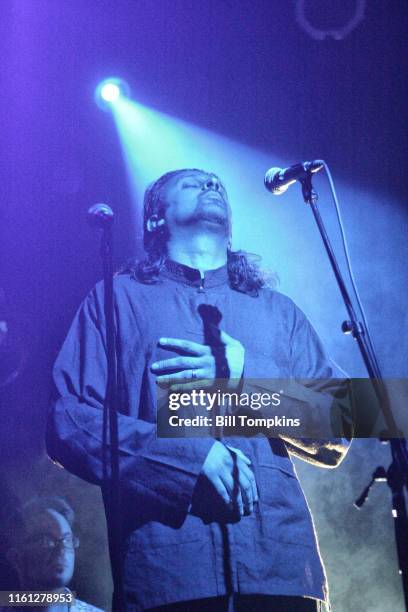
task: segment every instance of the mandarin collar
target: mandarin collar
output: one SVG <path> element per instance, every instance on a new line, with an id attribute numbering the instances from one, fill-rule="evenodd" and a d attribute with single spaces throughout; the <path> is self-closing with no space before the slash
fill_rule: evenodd
<path id="1" fill-rule="evenodd" d="M 177 262 L 167 258 L 161 272 L 165 277 L 170 278 L 181 283 L 195 287 L 200 287 L 209 288 L 227 284 L 229 280 L 227 264 L 224 265 L 216 269 L 205 271 L 203 282 L 199 270 Z"/>

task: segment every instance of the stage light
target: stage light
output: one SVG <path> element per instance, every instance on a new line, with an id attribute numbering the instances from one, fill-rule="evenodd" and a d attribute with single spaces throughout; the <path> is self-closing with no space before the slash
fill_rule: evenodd
<path id="1" fill-rule="evenodd" d="M 111 77 L 103 80 L 97 87 L 95 91 L 95 101 L 102 110 L 110 110 L 113 106 L 121 98 L 129 96 L 130 90 L 129 86 L 123 79 L 116 77 Z"/>
<path id="2" fill-rule="evenodd" d="M 114 83 L 107 82 L 109 83 L 104 84 L 102 88 L 101 87 L 101 92 L 100 94 L 103 100 L 107 102 L 113 102 L 119 98 L 120 94 L 120 90 L 118 86 Z"/>

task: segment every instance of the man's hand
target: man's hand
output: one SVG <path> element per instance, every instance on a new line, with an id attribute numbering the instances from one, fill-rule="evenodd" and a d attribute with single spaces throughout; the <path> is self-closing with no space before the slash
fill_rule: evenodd
<path id="1" fill-rule="evenodd" d="M 163 338 L 159 339 L 159 345 L 170 350 L 175 350 L 186 354 L 178 357 L 171 358 L 153 363 L 151 367 L 152 372 L 157 374 L 157 383 L 171 385 L 174 390 L 189 390 L 203 385 L 196 385 L 199 380 L 207 381 L 205 387 L 213 383 L 216 378 L 227 375 L 229 379 L 234 381 L 236 387 L 243 373 L 245 350 L 241 343 L 224 332 L 220 331 L 221 346 L 215 349 L 209 346 L 186 340 L 171 338 Z M 219 361 L 226 362 L 228 372 L 219 373 Z M 178 380 L 196 379 L 194 383 L 177 384 Z"/>
<path id="2" fill-rule="evenodd" d="M 258 496 L 257 487 L 254 475 L 249 466 L 251 463 L 243 452 L 230 446 L 227 449 L 220 441 L 215 441 L 203 465 L 201 473 L 211 482 L 219 495 L 230 509 L 238 509 L 241 516 L 250 514 L 253 510 L 254 503 L 258 502 Z"/>

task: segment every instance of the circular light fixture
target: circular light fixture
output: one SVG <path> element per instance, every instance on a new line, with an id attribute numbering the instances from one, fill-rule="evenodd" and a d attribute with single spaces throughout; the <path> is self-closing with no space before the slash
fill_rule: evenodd
<path id="1" fill-rule="evenodd" d="M 100 94 L 102 99 L 107 102 L 113 102 L 119 98 L 120 94 L 120 89 L 117 84 L 109 82 L 102 86 Z"/>
<path id="2" fill-rule="evenodd" d="M 95 100 L 98 106 L 103 110 L 110 110 L 115 103 L 122 97 L 128 97 L 130 93 L 129 85 L 123 79 L 116 77 L 109 77 L 99 83 L 95 91 Z"/>

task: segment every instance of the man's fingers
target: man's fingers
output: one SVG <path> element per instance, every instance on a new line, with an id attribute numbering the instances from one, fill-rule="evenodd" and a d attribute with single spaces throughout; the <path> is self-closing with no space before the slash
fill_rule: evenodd
<path id="1" fill-rule="evenodd" d="M 220 335 L 220 340 L 225 344 L 229 344 L 233 342 L 235 342 L 237 341 L 225 332 L 226 331 L 221 330 Z"/>
<path id="2" fill-rule="evenodd" d="M 258 492 L 257 487 L 255 476 L 252 470 L 245 464 L 241 463 L 239 467 L 240 467 L 240 473 L 242 472 L 245 476 L 251 488 L 251 493 L 250 493 L 252 501 L 254 502 L 258 502 L 259 500 Z"/>
<path id="3" fill-rule="evenodd" d="M 240 487 L 238 489 L 234 491 L 231 497 L 231 501 L 233 505 L 233 506 L 237 507 L 240 515 L 244 517 L 245 511 L 244 503 L 243 499 L 242 494 Z"/>
<path id="4" fill-rule="evenodd" d="M 192 378 L 192 370 L 194 373 L 194 380 L 205 377 L 205 370 L 201 369 L 190 369 L 172 373 L 169 373 L 157 376 L 156 380 L 159 383 L 165 383 L 168 381 L 170 382 L 174 380 L 181 380 L 190 381 Z"/>
<path id="5" fill-rule="evenodd" d="M 221 442 L 216 441 L 210 450 L 204 463 L 202 471 L 204 475 L 208 478 L 227 505 L 231 509 L 235 508 L 243 516 L 252 512 L 256 493 L 256 485 L 253 473 L 246 463 L 242 460 L 234 447 L 227 449 Z"/>
<path id="6" fill-rule="evenodd" d="M 250 514 L 253 510 L 253 506 L 256 500 L 254 496 L 253 479 L 251 474 L 247 473 L 243 468 L 243 464 L 241 463 L 239 471 L 239 485 L 241 490 L 242 496 L 247 513 Z"/>
<path id="7" fill-rule="evenodd" d="M 202 360 L 196 357 L 188 356 L 190 357 L 184 356 L 186 357 L 180 357 L 172 358 L 155 362 L 151 366 L 151 370 L 155 373 L 159 372 L 166 371 L 178 368 L 187 369 L 195 369 L 201 365 Z"/>
<path id="8" fill-rule="evenodd" d="M 253 504 L 258 501 L 257 489 L 254 475 L 251 469 L 248 466 L 252 463 L 241 450 L 227 444 L 227 448 L 236 456 L 235 463 L 234 476 L 236 481 L 236 485 L 239 485 L 246 512 L 251 513 L 253 509 Z"/>
<path id="9" fill-rule="evenodd" d="M 227 448 L 238 455 L 247 465 L 251 465 L 251 461 L 241 450 L 227 444 Z"/>
<path id="10" fill-rule="evenodd" d="M 239 480 L 237 481 L 229 474 L 224 474 L 220 476 L 220 477 L 229 496 L 228 501 L 229 504 L 233 504 L 238 509 L 241 516 L 245 515 L 244 514 L 244 505 L 241 490 L 239 486 Z"/>
<path id="11" fill-rule="evenodd" d="M 254 475 L 252 474 L 253 478 L 252 476 L 251 482 L 252 492 L 254 503 L 260 502 L 259 501 L 259 497 L 257 485 L 256 480 Z"/>
<path id="12" fill-rule="evenodd" d="M 231 502 L 230 495 L 225 486 L 225 485 L 221 479 L 221 478 L 218 477 L 213 480 L 212 479 L 212 483 L 218 493 L 228 506 Z"/>
<path id="13" fill-rule="evenodd" d="M 208 346 L 187 340 L 172 338 L 164 337 L 159 339 L 159 345 L 165 348 L 170 349 L 175 349 L 182 350 L 189 353 L 193 355 L 200 356 L 208 354 L 210 350 Z"/>

